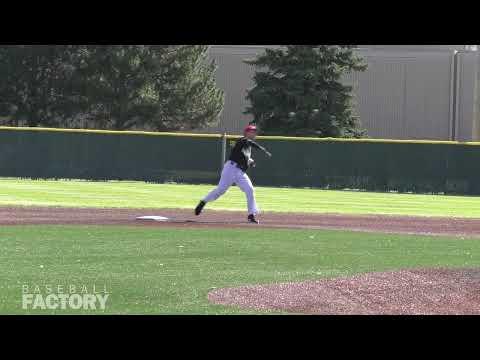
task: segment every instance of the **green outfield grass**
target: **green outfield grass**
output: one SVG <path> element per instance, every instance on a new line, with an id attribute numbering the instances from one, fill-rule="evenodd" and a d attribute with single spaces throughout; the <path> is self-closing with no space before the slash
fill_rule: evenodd
<path id="1" fill-rule="evenodd" d="M 462 268 L 480 266 L 480 241 L 473 239 L 310 230 L 218 229 L 162 229 L 134 227 L 66 226 L 0 227 L 0 314 L 38 314 L 87 313 L 87 311 L 37 310 L 24 311 L 21 307 L 22 286 L 78 286 L 85 285 L 90 288 L 95 284 L 99 290 L 105 285 L 110 294 L 106 311 L 91 311 L 95 313 L 132 314 L 230 314 L 249 313 L 232 308 L 210 305 L 206 299 L 210 289 L 251 284 L 279 282 L 346 276 L 357 273 L 411 268 L 442 267 Z"/>
<path id="2" fill-rule="evenodd" d="M 82 207 L 147 208 L 193 208 L 201 197 L 212 189 L 214 185 L 149 184 L 141 182 L 97 182 L 75 181 L 40 181 L 9 179 L 0 179 L 0 205 L 51 206 Z M 335 213 L 346 214 L 376 214 L 480 218 L 480 197 L 375 193 L 364 192 L 257 187 L 256 191 L 258 202 L 263 211 L 280 212 Z M 209 204 L 209 208 L 220 210 L 245 210 L 245 198 L 238 188 L 234 187 L 223 197 L 213 204 Z"/>

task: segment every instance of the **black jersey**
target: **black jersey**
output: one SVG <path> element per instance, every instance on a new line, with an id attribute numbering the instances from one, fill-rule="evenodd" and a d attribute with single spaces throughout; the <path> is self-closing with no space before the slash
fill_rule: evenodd
<path id="1" fill-rule="evenodd" d="M 266 149 L 258 144 L 254 141 L 245 137 L 243 137 L 237 141 L 234 147 L 231 152 L 229 159 L 237 164 L 239 168 L 246 172 L 249 167 L 249 159 L 251 159 L 251 151 L 252 147 L 260 150 L 264 152 L 268 155 L 271 155 Z"/>

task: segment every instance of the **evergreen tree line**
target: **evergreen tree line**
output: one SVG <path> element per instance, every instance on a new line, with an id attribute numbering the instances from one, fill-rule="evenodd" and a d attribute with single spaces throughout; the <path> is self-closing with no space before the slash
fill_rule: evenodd
<path id="1" fill-rule="evenodd" d="M 189 130 L 203 127 L 216 123 L 223 108 L 224 94 L 215 84 L 215 64 L 207 60 L 208 46 L 199 45 L 4 45 L 0 47 L 0 124 L 15 126 L 112 129 L 117 130 L 142 129 L 162 131 L 171 130 Z"/>
<path id="2" fill-rule="evenodd" d="M 216 123 L 224 105 L 224 93 L 215 84 L 215 64 L 208 60 L 208 46 L 203 45 L 4 45 L 0 47 L 0 125 L 127 130 L 132 129 L 163 131 L 185 131 L 203 128 Z M 352 88 L 343 83 L 344 74 L 355 71 L 364 71 L 366 66 L 361 58 L 356 55 L 352 45 L 287 45 L 280 48 L 268 49 L 253 60 L 245 60 L 255 68 L 254 85 L 246 94 L 250 105 L 244 112 L 251 115 L 263 134 L 270 135 L 327 137 L 365 137 L 352 105 Z"/>

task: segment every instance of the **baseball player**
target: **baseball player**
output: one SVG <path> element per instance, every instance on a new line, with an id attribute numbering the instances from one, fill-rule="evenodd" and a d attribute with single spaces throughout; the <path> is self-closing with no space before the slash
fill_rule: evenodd
<path id="1" fill-rule="evenodd" d="M 207 203 L 217 200 L 221 196 L 235 183 L 246 195 L 248 207 L 248 222 L 258 224 L 260 222 L 255 218 L 259 211 L 256 203 L 253 185 L 249 177 L 246 173 L 249 167 L 255 167 L 255 162 L 251 156 L 251 151 L 252 147 L 263 151 L 269 157 L 273 156 L 265 148 L 253 141 L 256 137 L 257 133 L 257 129 L 255 125 L 248 125 L 244 130 L 244 137 L 238 140 L 231 152 L 229 159 L 225 164 L 221 174 L 221 178 L 217 187 L 206 196 L 198 205 L 195 210 L 195 215 L 199 216 Z"/>

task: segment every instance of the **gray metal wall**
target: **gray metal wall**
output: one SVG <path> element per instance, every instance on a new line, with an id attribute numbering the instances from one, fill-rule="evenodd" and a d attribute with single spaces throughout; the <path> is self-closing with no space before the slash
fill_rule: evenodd
<path id="1" fill-rule="evenodd" d="M 418 51 L 452 51 L 454 50 L 461 51 L 465 50 L 467 45 L 358 45 L 358 47 L 362 48 L 390 50 L 395 50 L 395 51 L 399 50 Z"/>
<path id="2" fill-rule="evenodd" d="M 374 47 L 359 48 L 358 53 L 364 56 L 369 66 L 367 72 L 350 74 L 344 80 L 353 86 L 357 111 L 363 127 L 367 129 L 369 136 L 375 138 L 408 139 L 456 140 L 467 141 L 480 139 L 480 134 L 477 87 L 479 77 L 478 66 L 479 61 L 477 52 L 460 52 L 455 56 L 454 48 L 419 48 L 378 46 Z M 247 89 L 253 86 L 252 77 L 254 72 L 251 67 L 243 63 L 244 58 L 252 58 L 264 51 L 265 47 L 261 46 L 212 46 L 211 55 L 216 61 L 218 65 L 217 75 L 218 85 L 225 90 L 226 98 L 225 109 L 221 117 L 219 126 L 205 130 L 205 132 L 225 131 L 229 133 L 241 133 L 242 127 L 252 119 L 242 114 L 247 105 L 245 98 Z"/>
<path id="3" fill-rule="evenodd" d="M 216 75 L 218 86 L 225 91 L 225 104 L 223 113 L 220 119 L 219 125 L 205 130 L 205 132 L 226 132 L 230 134 L 241 133 L 246 124 L 253 119 L 251 117 L 243 114 L 248 104 L 246 98 L 247 90 L 253 86 L 252 80 L 254 73 L 253 67 L 244 63 L 243 60 L 254 58 L 265 50 L 265 46 L 233 46 L 212 46 L 210 50 L 211 57 L 216 61 L 218 68 Z"/>
<path id="4" fill-rule="evenodd" d="M 414 139 L 449 139 L 451 135 L 452 119 L 452 73 L 453 56 L 450 52 L 408 51 L 409 50 L 391 51 L 366 49 L 358 51 L 366 60 L 368 64 L 367 72 L 350 74 L 347 78 L 347 82 L 353 85 L 357 110 L 363 127 L 367 129 L 369 136 L 375 138 Z"/>
<path id="5" fill-rule="evenodd" d="M 457 54 L 455 74 L 456 78 L 455 120 L 454 129 L 454 139 L 461 141 L 480 140 L 479 115 L 478 109 L 479 103 L 478 85 L 480 80 L 479 75 L 479 55 L 475 52 L 462 52 Z"/>

